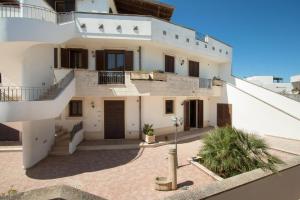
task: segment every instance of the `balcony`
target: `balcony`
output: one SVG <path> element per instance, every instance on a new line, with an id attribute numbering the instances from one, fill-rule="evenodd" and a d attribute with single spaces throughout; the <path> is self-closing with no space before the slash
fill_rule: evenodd
<path id="1" fill-rule="evenodd" d="M 151 72 L 113 72 L 101 71 L 101 72 L 89 70 L 75 70 L 77 96 L 109 96 L 107 97 L 116 96 L 187 96 L 221 96 L 221 87 L 215 86 L 212 83 L 212 79 L 207 79 L 195 77 L 183 76 L 169 73 Z"/>
<path id="2" fill-rule="evenodd" d="M 98 74 L 98 84 L 125 84 L 125 72 L 123 71 L 99 71 Z"/>

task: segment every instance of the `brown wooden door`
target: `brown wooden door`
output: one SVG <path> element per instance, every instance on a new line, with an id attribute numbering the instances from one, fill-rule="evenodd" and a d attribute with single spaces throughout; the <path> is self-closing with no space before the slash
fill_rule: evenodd
<path id="1" fill-rule="evenodd" d="M 197 111 L 198 115 L 198 128 L 203 128 L 204 126 L 203 121 L 204 115 L 204 111 L 203 100 L 198 100 L 198 113 Z"/>
<path id="2" fill-rule="evenodd" d="M 104 138 L 107 139 L 121 139 L 125 138 L 125 105 L 124 101 L 118 101 L 120 100 L 116 101 L 104 101 Z"/>
<path id="3" fill-rule="evenodd" d="M 229 125 L 230 127 L 232 124 L 232 105 L 230 104 L 217 104 L 217 126 L 222 127 Z"/>
<path id="4" fill-rule="evenodd" d="M 190 103 L 189 101 L 185 101 L 184 104 L 184 130 L 186 131 L 190 130 Z"/>

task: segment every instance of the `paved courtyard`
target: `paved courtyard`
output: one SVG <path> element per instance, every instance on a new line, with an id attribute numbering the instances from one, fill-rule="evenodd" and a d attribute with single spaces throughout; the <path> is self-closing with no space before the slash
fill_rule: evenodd
<path id="1" fill-rule="evenodd" d="M 196 186 L 203 186 L 215 182 L 212 178 L 192 165 L 187 162 L 187 158 L 196 155 L 201 145 L 199 139 L 192 141 L 187 141 L 178 145 L 179 155 L 178 183 L 180 188 L 176 191 L 168 192 L 160 192 L 154 190 L 154 180 L 156 176 L 166 176 L 168 171 L 168 145 L 155 148 L 149 148 L 137 150 L 120 150 L 98 151 L 79 151 L 71 156 L 63 157 L 50 156 L 28 171 L 22 170 L 22 152 L 12 152 L 0 153 L 0 193 L 8 190 L 11 185 L 19 191 L 28 190 L 58 184 L 67 184 L 108 199 L 158 199 L 175 193 L 184 191 L 185 186 L 189 186 L 190 189 Z"/>

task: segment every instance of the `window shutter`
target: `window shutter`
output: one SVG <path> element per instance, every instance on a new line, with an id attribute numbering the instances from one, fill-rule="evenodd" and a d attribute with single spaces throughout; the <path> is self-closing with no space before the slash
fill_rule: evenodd
<path id="1" fill-rule="evenodd" d="M 70 61 L 69 63 L 70 59 L 70 53 L 69 49 L 61 48 L 61 67 L 65 68 L 69 68 L 70 66 Z"/>
<path id="2" fill-rule="evenodd" d="M 105 51 L 103 50 L 96 50 L 96 70 L 100 71 L 104 71 L 105 69 Z"/>
<path id="3" fill-rule="evenodd" d="M 175 71 L 175 58 L 172 56 L 165 55 L 165 72 L 169 72 L 174 73 Z"/>
<path id="4" fill-rule="evenodd" d="M 133 71 L 133 67 L 134 61 L 133 62 L 134 58 L 133 57 L 134 55 L 133 51 L 125 51 L 125 71 Z"/>
<path id="5" fill-rule="evenodd" d="M 54 48 L 54 68 L 58 68 L 58 49 L 56 48 Z"/>
<path id="6" fill-rule="evenodd" d="M 81 67 L 85 69 L 88 69 L 88 49 L 83 49 L 81 50 L 82 54 L 82 66 Z"/>
<path id="7" fill-rule="evenodd" d="M 189 61 L 189 76 L 198 77 L 199 77 L 199 62 L 191 61 Z"/>

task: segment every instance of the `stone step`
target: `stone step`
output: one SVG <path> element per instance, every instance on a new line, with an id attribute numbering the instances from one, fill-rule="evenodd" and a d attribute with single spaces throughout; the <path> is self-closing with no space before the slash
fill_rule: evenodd
<path id="1" fill-rule="evenodd" d="M 68 146 L 54 146 L 51 152 L 50 151 L 50 155 L 62 156 L 66 155 L 70 155 Z"/>

